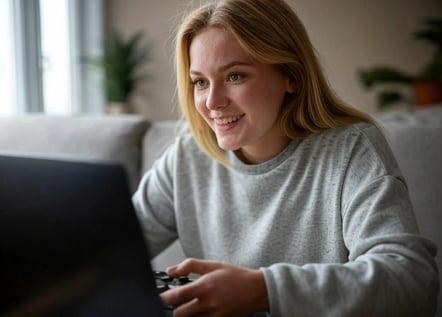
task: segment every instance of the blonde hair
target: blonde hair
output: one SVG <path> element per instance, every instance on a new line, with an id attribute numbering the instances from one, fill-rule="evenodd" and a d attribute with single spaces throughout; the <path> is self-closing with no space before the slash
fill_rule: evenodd
<path id="1" fill-rule="evenodd" d="M 195 10 L 186 17 L 178 31 L 176 42 L 176 64 L 178 97 L 181 110 L 189 126 L 191 132 L 201 148 L 211 157 L 228 166 L 224 151 L 218 145 L 215 135 L 209 126 L 197 111 L 194 102 L 193 87 L 189 73 L 190 62 L 189 53 L 190 44 L 195 35 L 203 29 L 212 26 L 221 27 L 231 32 L 246 52 L 258 62 L 275 65 L 289 78 L 293 81 L 296 88 L 295 93 L 287 95 L 279 116 L 279 125 L 281 130 L 287 137 L 292 138 L 304 137 L 334 127 L 342 126 L 357 122 L 372 122 L 369 116 L 346 105 L 332 92 L 324 76 L 304 26 L 289 5 L 282 0 L 223 0 L 207 4 Z"/>

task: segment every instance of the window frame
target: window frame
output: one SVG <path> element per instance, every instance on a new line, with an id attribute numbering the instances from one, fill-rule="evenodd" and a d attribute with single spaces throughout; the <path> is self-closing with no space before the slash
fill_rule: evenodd
<path id="1" fill-rule="evenodd" d="M 35 112 L 44 112 L 42 81 L 42 74 L 40 38 L 39 0 L 11 0 L 13 16 L 13 29 L 15 41 L 13 45 L 16 56 L 15 81 L 15 93 L 17 105 L 16 113 Z"/>

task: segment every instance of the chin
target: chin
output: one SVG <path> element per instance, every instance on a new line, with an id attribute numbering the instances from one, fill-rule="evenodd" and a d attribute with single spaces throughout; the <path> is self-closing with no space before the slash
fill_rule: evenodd
<path id="1" fill-rule="evenodd" d="M 238 143 L 233 144 L 226 142 L 220 142 L 219 138 L 218 140 L 218 145 L 222 150 L 227 151 L 235 151 L 240 149 L 242 147 L 237 144 Z"/>
<path id="2" fill-rule="evenodd" d="M 222 150 L 227 151 L 235 151 L 240 149 L 240 147 L 228 146 L 221 146 L 219 143 L 218 145 Z"/>

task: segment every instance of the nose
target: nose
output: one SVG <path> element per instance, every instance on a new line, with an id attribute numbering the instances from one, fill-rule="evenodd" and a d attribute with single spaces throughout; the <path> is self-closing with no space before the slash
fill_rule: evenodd
<path id="1" fill-rule="evenodd" d="M 228 103 L 228 98 L 225 89 L 222 85 L 216 85 L 212 84 L 210 87 L 206 100 L 206 107 L 211 110 L 214 110 L 225 107 Z"/>

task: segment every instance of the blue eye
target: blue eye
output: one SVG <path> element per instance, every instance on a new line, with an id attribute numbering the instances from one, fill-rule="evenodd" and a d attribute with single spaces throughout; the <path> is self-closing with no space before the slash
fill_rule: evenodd
<path id="1" fill-rule="evenodd" d="M 192 84 L 198 88 L 200 88 L 204 87 L 206 82 L 205 81 L 200 79 L 195 79 L 197 80 L 192 81 Z"/>
<path id="2" fill-rule="evenodd" d="M 235 73 L 231 73 L 233 74 L 229 74 L 228 79 L 228 81 L 235 82 L 240 80 L 244 77 L 242 75 Z"/>

